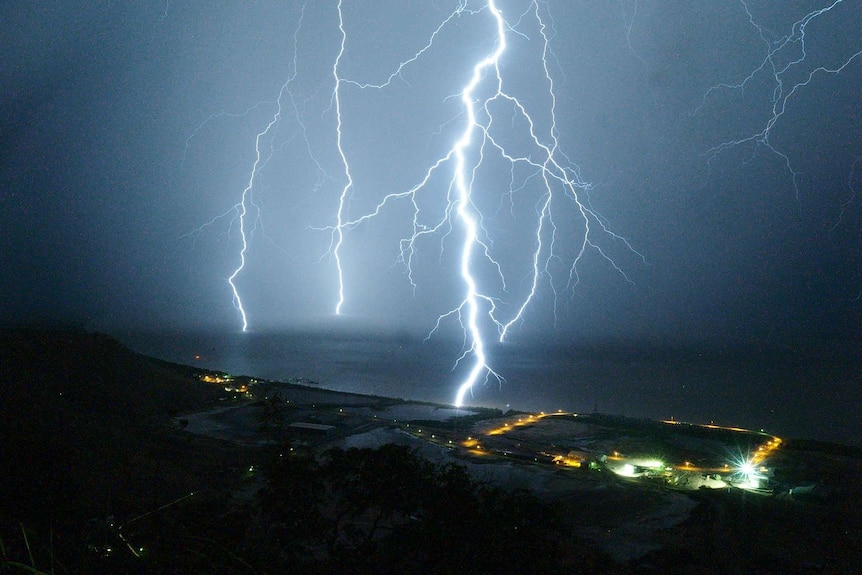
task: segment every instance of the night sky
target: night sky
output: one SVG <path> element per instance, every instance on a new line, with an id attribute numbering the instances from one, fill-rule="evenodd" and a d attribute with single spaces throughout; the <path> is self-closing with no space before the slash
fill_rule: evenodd
<path id="1" fill-rule="evenodd" d="M 145 328 L 237 331 L 242 326 L 227 279 L 240 263 L 238 206 L 256 160 L 256 136 L 278 120 L 257 143 L 263 154 L 248 203 L 246 268 L 236 278 L 252 331 L 331 323 L 339 286 L 331 246 L 339 199 L 347 178 L 337 150 L 333 68 L 341 43 L 336 0 L 249 2 L 34 2 L 7 2 L 2 10 L 3 51 L 0 55 L 0 226 L 4 323 L 66 322 L 104 331 Z M 548 69 L 555 86 L 558 148 L 589 189 L 578 188 L 579 200 L 590 208 L 594 244 L 576 264 L 578 283 L 569 281 L 573 256 L 583 241 L 583 223 L 561 193 L 557 193 L 555 251 L 538 281 L 536 296 L 510 334 L 512 339 L 546 336 L 575 341 L 643 341 L 650 345 L 733 340 L 784 343 L 804 340 L 859 341 L 862 313 L 862 6 L 854 1 L 548 1 L 537 5 L 549 38 Z M 344 1 L 345 42 L 339 70 L 343 145 L 354 183 L 344 214 L 353 219 L 369 212 L 383 196 L 414 187 L 462 133 L 466 122 L 459 96 L 476 62 L 495 49 L 494 19 L 474 0 L 435 35 L 433 45 L 382 89 L 360 88 L 361 83 L 380 83 L 427 44 L 437 28 L 459 6 L 457 1 Z M 404 201 L 385 206 L 378 218 L 344 230 L 345 324 L 425 334 L 464 297 L 457 266 L 463 231 L 456 217 L 415 244 L 413 284 L 399 256 L 399 241 L 411 231 L 412 205 Z M 472 188 L 490 250 L 506 276 L 506 290 L 487 261 L 475 268 L 483 287 L 509 318 L 528 292 L 541 190 L 527 169 L 512 169 L 491 146 Z M 532 5 L 527 0 L 500 0 L 511 42 L 499 63 L 506 90 L 524 101 L 543 139 L 551 132 L 550 99 L 541 64 L 542 42 Z M 523 118 L 501 105 L 494 112 L 494 137 L 516 154 L 532 154 Z M 426 227 L 444 212 L 452 165 L 443 168 L 418 198 Z M 596 232 L 600 222 L 619 237 Z"/>

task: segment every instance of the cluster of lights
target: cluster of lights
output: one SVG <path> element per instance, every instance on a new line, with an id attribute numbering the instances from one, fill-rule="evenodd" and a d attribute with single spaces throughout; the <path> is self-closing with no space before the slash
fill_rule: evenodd
<path id="1" fill-rule="evenodd" d="M 616 450 L 607 454 L 607 460 L 616 462 L 607 467 L 616 474 L 625 477 L 638 477 L 645 475 L 660 473 L 672 473 L 674 469 L 686 472 L 717 472 L 734 476 L 733 485 L 745 489 L 760 489 L 767 476 L 768 470 L 763 464 L 767 457 L 780 447 L 782 440 L 776 436 L 771 437 L 746 458 L 741 456 L 729 463 L 725 463 L 721 469 L 710 469 L 702 468 L 687 460 L 681 465 L 670 465 L 658 458 L 632 458 Z M 578 415 L 559 412 L 548 414 L 543 412 L 503 423 L 484 432 L 486 436 L 495 436 L 505 434 L 523 426 L 532 424 L 546 417 L 562 415 Z M 460 443 L 471 453 L 478 455 L 488 455 L 475 437 L 469 437 Z M 544 454 L 549 456 L 555 464 L 573 467 L 581 467 L 582 461 L 567 456 Z M 757 432 L 737 427 L 725 427 L 712 424 L 701 425 L 710 429 L 721 429 L 750 434 Z M 712 487 L 728 485 L 717 476 Z M 682 422 L 672 420 L 665 422 L 678 425 Z"/>
<path id="2" fill-rule="evenodd" d="M 762 467 L 759 470 L 751 460 L 746 460 L 739 465 L 737 469 L 737 475 L 742 481 L 737 484 L 739 487 L 751 489 L 758 489 L 761 485 L 761 481 L 766 477 L 761 473 L 766 469 Z"/>
<path id="3" fill-rule="evenodd" d="M 644 460 L 632 460 L 628 461 L 621 466 L 611 469 L 617 474 L 626 477 L 636 477 L 648 472 L 651 473 L 662 472 L 667 469 L 663 461 L 656 459 L 648 459 Z"/>
<path id="4" fill-rule="evenodd" d="M 210 374 L 201 374 L 198 376 L 200 381 L 208 383 L 214 383 L 218 384 L 232 381 L 232 377 L 228 375 Z"/>

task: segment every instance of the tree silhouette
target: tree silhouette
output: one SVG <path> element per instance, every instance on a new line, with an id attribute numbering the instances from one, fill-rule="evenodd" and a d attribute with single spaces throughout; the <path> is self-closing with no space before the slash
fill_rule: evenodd
<path id="1" fill-rule="evenodd" d="M 261 492 L 261 509 L 278 524 L 278 531 L 270 531 L 309 572 L 334 573 L 461 573 L 469 564 L 471 573 L 559 572 L 558 550 L 563 530 L 552 509 L 525 490 L 508 491 L 478 483 L 461 465 L 434 465 L 405 446 L 387 445 L 377 449 L 333 449 L 326 452 L 319 463 L 310 457 L 282 457 L 270 468 L 268 487 Z"/>

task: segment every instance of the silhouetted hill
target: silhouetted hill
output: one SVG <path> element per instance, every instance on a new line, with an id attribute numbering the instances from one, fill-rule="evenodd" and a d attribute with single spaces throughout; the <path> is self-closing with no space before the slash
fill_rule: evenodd
<path id="1" fill-rule="evenodd" d="M 0 338 L 0 573 L 231 573 L 458 573 L 468 564 L 473 573 L 573 572 L 588 573 L 857 573 L 860 556 L 859 449 L 794 439 L 772 457 L 774 494 L 733 489 L 680 492 L 663 485 L 620 478 L 606 470 L 547 471 L 554 482 L 575 481 L 577 489 L 547 490 L 543 500 L 511 480 L 500 488 L 454 464 L 438 465 L 398 443 L 359 449 L 314 449 L 300 432 L 261 444 L 238 445 L 182 431 L 172 424 L 171 414 L 201 410 L 225 395 L 220 387 L 198 381 L 195 367 L 172 364 L 134 353 L 111 337 L 79 331 L 4 330 Z M 578 418 L 577 426 L 591 426 L 588 436 L 601 441 L 665 449 L 676 439 L 690 450 L 693 441 L 708 440 L 734 444 L 731 432 L 592 413 Z M 295 416 L 318 422 L 314 417 L 347 418 L 334 399 L 296 408 Z M 492 464 L 508 470 L 516 460 L 502 455 L 496 460 L 483 451 L 477 460 L 484 473 Z M 611 557 L 609 548 L 647 545 L 641 555 Z M 662 523 L 678 515 L 686 497 L 695 501 L 689 514 L 678 523 Z M 429 419 L 425 423 L 446 433 L 457 427 Z M 356 429 L 368 430 L 368 421 L 358 420 Z M 547 431 L 540 441 L 558 441 Z"/>
<path id="2" fill-rule="evenodd" d="M 3 385 L 4 409 L 11 407 L 10 402 L 21 400 L 25 404 L 15 406 L 15 411 L 22 409 L 85 411 L 88 418 L 102 418 L 130 423 L 163 418 L 172 413 L 189 409 L 214 400 L 220 395 L 220 391 L 212 386 L 189 381 L 183 366 L 172 366 L 132 352 L 108 335 L 51 331 L 0 331 L 0 379 Z"/>
<path id="3" fill-rule="evenodd" d="M 192 471 L 182 471 L 179 464 L 190 456 L 181 449 L 169 424 L 171 414 L 205 406 L 220 397 L 222 390 L 184 375 L 182 369 L 134 353 L 109 336 L 79 332 L 27 330 L 4 330 L 0 334 L 0 520 L 8 525 L 20 522 L 39 528 L 100 516 L 140 509 L 142 498 L 158 502 L 152 490 L 162 490 L 166 495 L 187 488 L 185 478 Z"/>

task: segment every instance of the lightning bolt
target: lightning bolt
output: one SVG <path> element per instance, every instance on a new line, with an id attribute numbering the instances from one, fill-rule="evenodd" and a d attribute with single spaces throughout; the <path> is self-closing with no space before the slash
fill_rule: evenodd
<path id="1" fill-rule="evenodd" d="M 819 50 L 820 46 L 817 25 L 821 24 L 829 30 L 833 29 L 826 17 L 858 23 L 859 2 L 832 1 L 828 5 L 809 11 L 792 23 L 783 35 L 775 34 L 755 17 L 747 0 L 739 0 L 749 23 L 764 47 L 764 55 L 745 76 L 737 81 L 715 84 L 705 91 L 699 105 L 690 115 L 695 116 L 706 113 L 712 103 L 726 93 L 740 94 L 744 97 L 768 86 L 763 98 L 772 103 L 762 122 L 754 125 L 739 137 L 728 139 L 710 147 L 702 154 L 707 158 L 708 178 L 712 170 L 712 162 L 725 151 L 748 144 L 754 146 L 753 157 L 760 148 L 765 149 L 778 158 L 787 174 L 797 203 L 801 202 L 800 173 L 795 167 L 789 152 L 772 142 L 772 133 L 787 113 L 794 98 L 817 82 L 823 84 L 825 78 L 842 74 L 852 65 L 862 60 L 862 42 L 858 33 L 858 25 L 840 45 L 843 55 L 831 56 L 839 50 Z M 830 232 L 836 232 L 856 196 L 853 182 L 860 159 L 859 151 L 847 150 L 854 157 L 848 169 L 847 186 L 850 193 L 840 204 Z"/>
<path id="2" fill-rule="evenodd" d="M 560 133 L 577 133 L 576 129 L 558 129 L 553 41 L 556 34 L 549 6 L 546 1 L 456 0 L 454 9 L 446 12 L 423 45 L 375 81 L 350 77 L 344 72 L 351 45 L 349 3 L 335 1 L 339 39 L 331 68 L 322 68 L 332 85 L 327 112 L 334 116 L 336 161 L 339 173 L 334 216 L 312 229 L 330 234 L 324 243 L 337 277 L 336 315 L 344 313 L 353 303 L 349 274 L 345 272 L 352 232 L 375 221 L 396 206 L 408 206 L 407 231 L 399 240 L 395 265 L 402 266 L 415 296 L 423 280 L 419 271 L 421 250 L 429 243 L 449 265 L 459 291 L 447 302 L 428 333 L 429 338 L 448 324 L 463 333 L 463 349 L 453 366 L 467 372 L 458 384 L 454 403 L 460 407 L 477 384 L 505 380 L 493 368 L 493 343 L 506 341 L 530 316 L 531 309 L 541 306 L 551 307 L 556 320 L 561 294 L 573 295 L 588 256 L 631 283 L 620 258 L 634 256 L 643 263 L 644 257 L 591 206 L 593 186 L 562 149 Z M 451 137 L 452 143 L 414 175 L 413 185 L 381 193 L 363 213 L 352 213 L 351 201 L 362 186 L 362 171 L 351 169 L 352 143 L 363 138 L 347 129 L 348 99 L 358 91 L 385 91 L 398 81 L 409 85 L 404 75 L 429 57 L 459 23 L 468 19 L 488 28 L 470 50 L 460 49 L 446 70 L 459 79 L 448 102 L 458 102 L 458 113 L 435 131 L 434 137 Z M 839 0 L 804 15 L 780 38 L 756 20 L 746 0 L 738 0 L 764 47 L 764 55 L 745 77 L 708 88 L 692 116 L 705 114 L 715 100 L 724 92 L 744 92 L 765 77 L 771 83 L 770 110 L 764 121 L 749 131 L 710 147 L 704 153 L 710 163 L 728 149 L 746 144 L 769 150 L 785 164 L 798 198 L 798 175 L 787 152 L 770 140 L 794 96 L 821 76 L 840 74 L 862 56 L 862 48 L 854 48 L 837 62 L 809 64 L 809 28 L 846 2 Z M 194 232 L 227 218 L 240 234 L 239 262 L 227 279 L 244 332 L 249 324 L 239 287 L 254 233 L 264 225 L 254 196 L 260 174 L 275 152 L 275 131 L 289 112 L 306 132 L 290 86 L 297 73 L 297 38 L 305 11 L 305 4 L 294 35 L 293 68 L 274 101 L 275 110 L 255 137 L 255 158 L 238 203 Z M 512 226 L 528 230 L 519 263 L 513 267 L 498 244 L 507 241 Z M 629 50 L 645 64 L 633 49 L 631 37 L 638 6 L 636 0 L 623 19 Z M 317 189 L 329 176 L 305 142 L 319 175 Z M 451 242 L 457 246 L 453 255 L 446 253 Z"/>
<path id="3" fill-rule="evenodd" d="M 248 317 L 237 283 L 238 278 L 245 268 L 251 239 L 257 228 L 263 229 L 262 211 L 254 201 L 253 192 L 261 171 L 276 152 L 275 137 L 273 133 L 282 121 L 283 117 L 285 99 L 289 102 L 294 118 L 299 125 L 309 156 L 317 167 L 319 173 L 325 173 L 313 153 L 306 132 L 306 126 L 302 121 L 299 109 L 290 87 L 297 76 L 298 37 L 304 21 L 307 3 L 303 2 L 293 36 L 293 60 L 290 73 L 279 89 L 278 94 L 274 101 L 275 110 L 263 129 L 254 136 L 254 160 L 250 169 L 248 179 L 240 195 L 239 201 L 222 214 L 218 215 L 191 232 L 184 234 L 181 238 L 195 236 L 222 219 L 230 218 L 229 231 L 237 224 L 240 239 L 239 262 L 227 279 L 231 292 L 233 305 L 239 314 L 242 332 L 247 332 L 249 325 Z M 240 113 L 223 113 L 211 115 L 198 126 L 186 140 L 186 154 L 192 140 L 210 122 L 220 117 L 244 117 L 268 102 L 261 102 Z M 265 142 L 269 143 L 268 150 L 264 149 Z M 248 222 L 253 214 L 253 220 Z"/>
<path id="4" fill-rule="evenodd" d="M 556 318 L 556 297 L 559 289 L 573 290 L 579 281 L 578 265 L 589 251 L 597 254 L 627 281 L 632 282 L 603 246 L 609 237 L 611 246 L 620 245 L 643 260 L 626 238 L 613 232 L 605 220 L 591 208 L 588 196 L 592 186 L 581 178 L 580 172 L 559 149 L 554 83 L 549 64 L 551 60 L 550 35 L 538 1 L 529 2 L 527 9 L 508 22 L 495 0 L 487 0 L 472 10 L 464 0 L 441 22 L 423 48 L 405 60 L 383 82 L 362 82 L 344 77 L 339 68 L 348 46 L 342 1 L 337 3 L 341 45 L 332 69 L 335 86 L 332 97 L 336 119 L 337 145 L 345 182 L 339 197 L 335 224 L 328 228 L 331 232 L 331 249 L 338 276 L 338 300 L 334 311 L 341 314 L 346 302 L 345 277 L 342 266 L 347 232 L 374 219 L 390 205 L 403 200 L 413 204 L 412 234 L 401 240 L 399 262 L 405 266 L 415 294 L 414 265 L 418 242 L 433 235 L 460 233 L 458 273 L 464 291 L 460 303 L 439 316 L 428 337 L 434 334 L 446 320 L 455 319 L 463 330 L 464 349 L 454 366 L 469 361 L 471 365 L 456 392 L 454 403 L 460 408 L 477 383 L 495 378 L 501 384 L 505 379 L 492 368 L 487 349 L 489 329 L 500 343 L 525 316 L 544 284 L 552 293 Z M 458 138 L 443 156 L 432 163 L 418 183 L 409 189 L 385 195 L 370 212 L 356 217 L 348 216 L 348 205 L 355 184 L 343 142 L 342 99 L 346 88 L 383 90 L 429 50 L 446 27 L 461 16 L 489 16 L 494 30 L 493 49 L 473 64 L 470 76 L 459 92 L 463 128 Z M 507 198 L 514 216 L 513 198 L 536 180 L 534 234 L 526 291 L 519 299 L 504 303 L 502 296 L 510 291 L 504 271 L 494 252 L 494 241 L 482 210 L 477 203 L 477 194 Z M 538 65 L 543 72 L 548 108 L 543 120 L 546 125 L 544 131 L 526 103 L 507 87 L 513 64 L 505 61 L 511 34 L 528 43 L 530 26 L 541 47 Z M 425 218 L 418 196 L 428 189 L 437 173 L 449 168 L 443 214 Z M 510 186 L 506 190 L 481 181 L 481 168 L 492 154 L 510 165 Z M 566 220 L 566 229 L 580 225 L 580 239 L 572 253 L 559 247 L 558 217 Z M 529 149 L 516 153 L 508 139 L 516 130 Z M 553 269 L 566 259 L 565 286 L 554 280 Z M 494 269 L 495 281 L 484 281 L 477 270 L 482 267 Z M 566 203 L 572 207 L 561 215 L 555 215 Z M 505 128 L 507 119 L 512 129 Z"/>
<path id="5" fill-rule="evenodd" d="M 498 85 L 497 94 L 501 93 L 501 83 L 499 65 L 499 59 L 506 49 L 506 41 L 504 21 L 493 0 L 489 0 L 488 7 L 496 21 L 497 33 L 497 46 L 494 52 L 474 66 L 471 79 L 462 92 L 461 100 L 467 115 L 466 127 L 461 137 L 454 146 L 455 158 L 455 185 L 457 192 L 457 213 L 464 227 L 464 236 L 461 260 L 460 273 L 466 287 L 466 293 L 462 305 L 467 307 L 466 327 L 471 341 L 470 351 L 475 355 L 473 365 L 466 379 L 460 386 L 457 392 L 455 402 L 456 407 L 461 407 L 466 394 L 484 373 L 495 373 L 488 365 L 481 331 L 478 324 L 481 300 L 490 305 L 490 313 L 493 317 L 494 304 L 492 299 L 478 292 L 477 281 L 473 276 L 472 265 L 473 252 L 478 244 L 487 249 L 478 236 L 479 223 L 471 208 L 472 183 L 468 177 L 468 169 L 465 151 L 472 143 L 474 132 L 483 128 L 477 123 L 474 97 L 474 93 L 488 68 L 493 68 Z"/>
<path id="6" fill-rule="evenodd" d="M 772 83 L 770 112 L 763 123 L 742 137 L 724 141 L 707 149 L 704 154 L 710 162 L 726 150 L 749 143 L 755 144 L 755 148 L 764 147 L 780 159 L 790 175 L 793 189 L 798 201 L 800 196 L 799 173 L 795 170 L 788 154 L 772 144 L 770 140 L 773 130 L 787 111 L 788 104 L 798 92 L 808 86 L 820 75 L 839 75 L 856 60 L 862 58 L 862 46 L 833 65 L 820 64 L 810 67 L 808 51 L 808 27 L 842 5 L 845 0 L 835 0 L 829 5 L 809 12 L 792 24 L 788 32 L 776 40 L 770 39 L 775 36 L 763 25 L 757 22 L 746 0 L 739 0 L 746 14 L 749 23 L 756 31 L 765 48 L 765 54 L 761 61 L 739 82 L 715 84 L 706 91 L 699 106 L 692 112 L 693 116 L 703 113 L 711 101 L 722 92 L 745 92 L 746 88 L 762 77 L 766 77 Z"/>
<path id="7" fill-rule="evenodd" d="M 342 80 L 339 73 L 339 65 L 344 55 L 347 38 L 344 23 L 342 0 L 339 0 L 337 5 L 338 19 L 338 25 L 341 36 L 340 48 L 334 63 L 332 71 L 335 84 L 333 95 L 336 119 L 336 144 L 339 156 L 341 160 L 346 181 L 339 196 L 339 200 L 331 250 L 335 261 L 338 279 L 338 299 L 335 309 L 336 316 L 340 314 L 345 300 L 344 289 L 344 277 L 341 256 L 341 250 L 344 239 L 344 219 L 346 203 L 353 186 L 353 181 L 348 160 L 343 146 L 343 127 L 341 103 Z"/>

